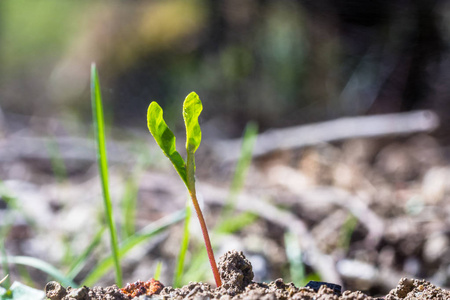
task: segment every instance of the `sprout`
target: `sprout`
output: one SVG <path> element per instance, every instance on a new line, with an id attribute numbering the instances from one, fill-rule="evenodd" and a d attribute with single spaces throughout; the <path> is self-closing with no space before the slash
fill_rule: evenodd
<path id="1" fill-rule="evenodd" d="M 186 98 L 183 105 L 183 114 L 186 130 L 186 145 L 187 157 L 186 162 L 176 150 L 176 139 L 173 133 L 169 128 L 163 118 L 163 110 L 156 102 L 152 102 L 149 106 L 147 114 L 147 119 L 148 127 L 155 140 L 162 150 L 172 163 L 175 169 L 185 184 L 191 198 L 198 217 L 203 235 L 208 256 L 217 286 L 221 286 L 221 281 L 211 245 L 207 228 L 203 215 L 197 200 L 195 185 L 195 152 L 199 147 L 201 140 L 201 130 L 198 122 L 198 118 L 202 110 L 202 104 L 198 96 L 195 92 L 191 92 Z"/>

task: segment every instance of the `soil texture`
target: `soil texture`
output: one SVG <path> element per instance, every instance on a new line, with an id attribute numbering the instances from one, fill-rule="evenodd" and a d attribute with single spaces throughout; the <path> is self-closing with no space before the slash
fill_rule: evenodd
<path id="1" fill-rule="evenodd" d="M 140 281 L 134 284 L 128 284 L 125 288 L 121 289 L 114 285 L 105 288 L 99 287 L 64 288 L 58 282 L 49 282 L 46 287 L 47 297 L 52 300 L 96 300 L 106 299 L 110 300 L 147 299 L 182 299 L 197 300 L 216 299 L 227 300 L 242 299 L 285 300 L 289 299 L 308 300 L 355 300 L 374 299 L 401 300 L 450 299 L 450 291 L 439 288 L 424 280 L 402 278 L 396 287 L 387 295 L 383 297 L 371 297 L 360 291 L 345 291 L 341 294 L 323 284 L 317 291 L 310 287 L 297 287 L 292 283 L 284 283 L 283 279 L 278 279 L 269 283 L 261 283 L 253 282 L 253 272 L 251 263 L 246 258 L 243 253 L 234 250 L 226 252 L 219 260 L 220 275 L 223 282 L 221 287 L 215 288 L 206 283 L 198 283 L 192 282 L 182 288 L 164 287 L 156 280 L 150 279 L 145 290 L 141 288 L 146 284 Z"/>

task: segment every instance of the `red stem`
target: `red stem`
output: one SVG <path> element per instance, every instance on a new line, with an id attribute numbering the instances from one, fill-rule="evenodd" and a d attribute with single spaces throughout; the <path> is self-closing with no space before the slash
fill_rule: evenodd
<path id="1" fill-rule="evenodd" d="M 195 192 L 190 191 L 190 195 L 199 220 L 202 232 L 204 239 L 207 252 L 210 263 L 214 276 L 214 277 L 217 287 L 220 287 L 222 283 L 220 277 L 217 266 L 215 260 L 213 250 L 211 246 L 210 240 L 206 224 L 201 210 L 199 206 Z"/>

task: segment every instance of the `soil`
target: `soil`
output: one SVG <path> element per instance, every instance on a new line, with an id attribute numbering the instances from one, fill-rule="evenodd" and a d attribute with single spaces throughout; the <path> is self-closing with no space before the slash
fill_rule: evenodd
<path id="1" fill-rule="evenodd" d="M 335 290 L 324 285 L 316 290 L 310 287 L 297 287 L 292 283 L 284 283 L 283 279 L 278 279 L 269 283 L 261 283 L 253 282 L 254 276 L 251 263 L 246 258 L 243 253 L 234 250 L 226 252 L 219 260 L 220 275 L 223 282 L 222 286 L 214 289 L 210 284 L 192 282 L 181 288 L 164 287 L 157 281 L 153 279 L 149 280 L 146 288 L 144 288 L 145 283 L 139 281 L 133 284 L 129 284 L 121 289 L 115 285 L 107 287 L 98 287 L 64 288 L 58 283 L 53 281 L 48 283 L 46 287 L 46 296 L 52 300 L 87 300 L 102 299 L 115 300 L 144 299 L 187 299 L 191 300 L 212 299 L 230 300 L 235 299 L 242 299 L 285 300 L 289 299 L 308 300 L 340 300 L 353 300 L 376 299 L 396 300 L 398 299 L 411 300 L 434 299 L 450 299 L 450 291 L 439 288 L 424 280 L 402 278 L 395 289 L 392 289 L 387 296 L 375 298 L 367 295 L 360 291 L 345 291 L 341 294 Z M 135 296 L 129 296 L 133 291 Z"/>
<path id="2" fill-rule="evenodd" d="M 253 279 L 246 289 L 270 289 L 270 284 L 254 284 L 281 278 L 301 288 L 311 279 L 338 284 L 351 291 L 361 291 L 370 296 L 388 295 L 401 278 L 420 278 L 450 291 L 450 148 L 431 134 L 413 134 L 407 136 L 351 139 L 274 152 L 253 159 L 242 187 L 234 201 L 234 206 L 228 217 L 223 213 L 229 200 L 231 181 L 236 168 L 234 162 L 223 162 L 221 157 L 212 155 L 206 139 L 198 154 L 197 182 L 199 195 L 203 202 L 203 210 L 217 258 L 231 248 L 243 251 L 253 266 Z M 45 152 L 53 123 L 36 120 L 36 125 L 29 129 L 21 125 L 0 138 L 0 227 L 5 229 L 4 245 L 7 255 L 35 257 L 51 264 L 63 272 L 68 271 L 89 246 L 102 225 L 103 206 L 93 143 L 90 139 L 72 138 L 63 125 L 56 125 L 55 140 L 66 170 L 62 175 L 55 171 L 52 159 Z M 111 141 L 109 155 L 111 166 L 109 173 L 111 194 L 121 241 L 130 235 L 163 222 L 186 207 L 186 189 L 170 163 L 166 159 L 154 143 L 139 144 L 126 138 Z M 182 220 L 133 248 L 121 261 L 124 282 L 134 282 L 138 279 L 147 280 L 155 272 L 158 262 L 162 265 L 161 282 L 170 286 L 184 228 Z M 190 281 L 213 283 L 207 255 L 203 253 L 203 236 L 194 215 L 189 223 L 190 237 L 182 285 Z M 74 279 L 75 283 L 83 282 L 94 268 L 111 250 L 106 233 Z M 111 287 L 115 280 L 113 271 L 96 280 L 98 287 L 79 292 L 114 299 L 117 288 Z M 26 283 L 42 291 L 49 278 L 39 270 L 27 267 Z M 136 198 L 134 224 L 127 224 L 122 211 L 127 198 Z M 8 274 L 12 281 L 24 282 L 23 269 L 11 263 Z M 137 155 L 136 151 L 153 157 L 147 168 L 147 157 Z M 417 293 L 420 285 L 434 287 L 416 281 Z M 83 136 L 87 129 L 76 130 Z M 240 291 L 231 297 L 243 297 Z M 130 233 L 127 225 L 135 225 Z M 176 288 L 173 293 L 184 293 Z M 0 265 L 0 274 L 6 273 Z"/>

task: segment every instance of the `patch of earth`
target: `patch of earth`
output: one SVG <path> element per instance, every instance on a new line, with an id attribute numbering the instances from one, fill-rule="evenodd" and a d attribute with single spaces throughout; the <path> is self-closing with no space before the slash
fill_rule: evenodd
<path id="1" fill-rule="evenodd" d="M 297 287 L 292 283 L 284 283 L 282 279 L 278 279 L 269 283 L 259 283 L 253 282 L 253 275 L 252 266 L 242 252 L 232 250 L 224 254 L 219 260 L 219 269 L 221 278 L 223 282 L 222 286 L 214 289 L 210 284 L 192 282 L 181 288 L 163 287 L 161 283 L 153 279 L 146 282 L 138 281 L 121 289 L 115 285 L 107 287 L 98 287 L 64 288 L 58 283 L 53 281 L 48 283 L 46 287 L 46 296 L 52 300 L 125 300 L 138 299 L 142 300 L 149 299 L 203 300 L 210 299 L 233 300 L 242 299 L 251 300 L 255 299 L 270 300 L 285 300 L 289 299 L 304 300 L 369 300 L 374 299 L 397 300 L 415 300 L 436 299 L 441 300 L 450 299 L 450 291 L 439 288 L 424 280 L 402 278 L 395 289 L 384 297 L 376 298 L 367 295 L 359 291 L 345 291 L 340 295 L 336 294 L 334 290 L 323 284 L 317 291 L 310 287 Z"/>

